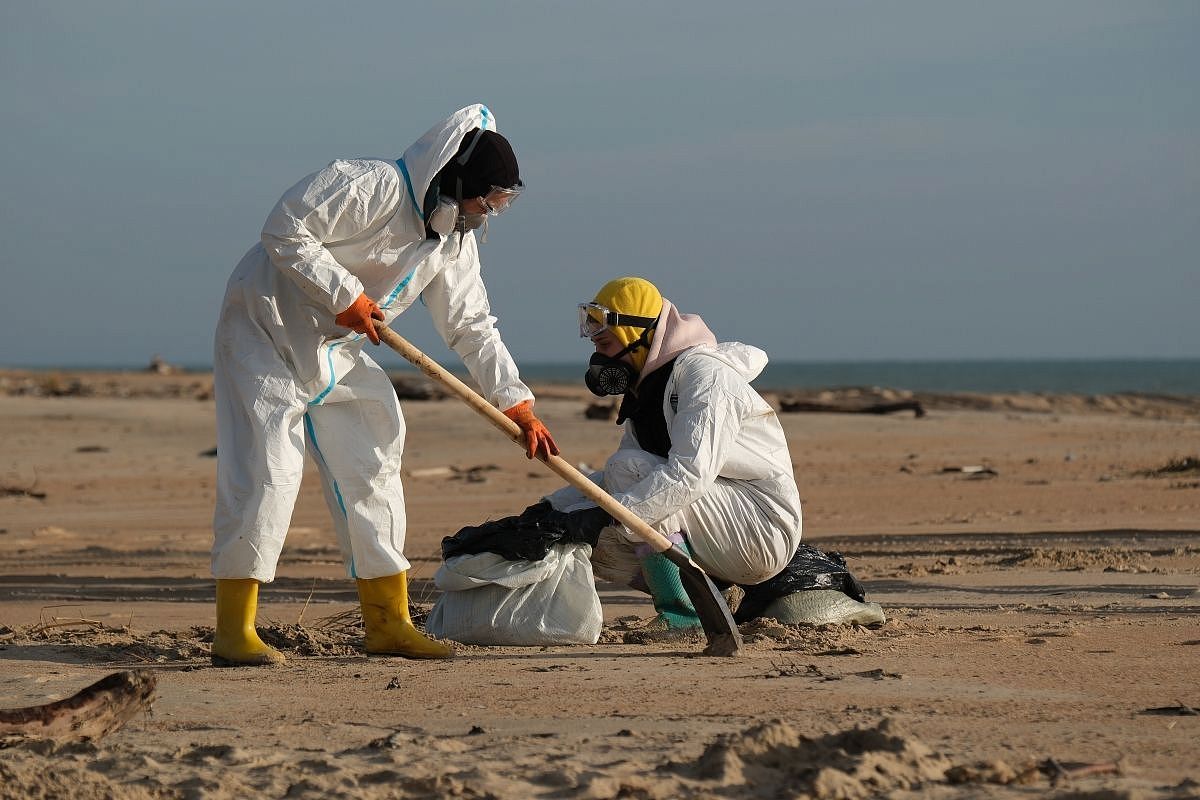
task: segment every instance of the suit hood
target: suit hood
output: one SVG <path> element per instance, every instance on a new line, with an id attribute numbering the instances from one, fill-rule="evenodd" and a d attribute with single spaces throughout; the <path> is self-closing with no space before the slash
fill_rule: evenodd
<path id="1" fill-rule="evenodd" d="M 423 217 L 421 205 L 435 176 L 457 153 L 467 133 L 477 128 L 497 131 L 495 117 L 484 104 L 473 104 L 459 110 L 433 126 L 403 153 L 401 167 L 410 182 L 414 200 L 417 204 L 415 211 L 418 217 Z"/>
<path id="2" fill-rule="evenodd" d="M 684 351 L 697 346 L 716 347 L 717 339 L 698 314 L 681 314 L 671 302 L 664 297 L 657 325 L 654 331 L 646 360 L 639 377 L 646 376 Z"/>
<path id="3" fill-rule="evenodd" d="M 722 361 L 740 374 L 747 382 L 751 382 L 759 376 L 767 364 L 769 359 L 765 351 L 757 347 L 739 342 L 720 342 L 715 348 L 697 348 L 694 352 Z"/>

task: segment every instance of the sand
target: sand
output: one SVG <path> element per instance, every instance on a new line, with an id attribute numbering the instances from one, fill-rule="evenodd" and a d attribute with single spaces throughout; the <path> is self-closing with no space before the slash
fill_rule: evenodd
<path id="1" fill-rule="evenodd" d="M 213 413 L 206 375 L 39 375 L 8 372 L 0 381 L 0 708 L 50 702 L 120 669 L 150 669 L 159 681 L 153 710 L 97 744 L 20 743 L 0 750 L 0 798 L 282 797 L 711 798 L 1019 797 L 1166 798 L 1200 796 L 1200 715 L 1200 618 L 1200 473 L 1188 459 L 1200 456 L 1200 423 L 1194 399 L 997 397 L 924 399 L 928 415 L 782 414 L 805 507 L 805 539 L 821 548 L 840 550 L 889 618 L 882 628 L 789 626 L 762 620 L 745 625 L 746 654 L 732 659 L 702 658 L 699 638 L 661 643 L 637 633 L 653 611 L 645 596 L 602 584 L 607 628 L 595 647 L 465 648 L 449 663 L 363 656 L 353 583 L 344 574 L 315 473 L 306 478 L 276 582 L 263 588 L 259 626 L 290 660 L 270 670 L 209 667 L 213 588 L 207 569 L 215 470 Z M 405 402 L 409 431 L 406 470 L 414 598 L 428 608 L 441 537 L 486 518 L 515 513 L 558 482 L 456 401 Z M 569 387 L 544 387 L 538 408 L 572 462 L 598 466 L 619 438 L 615 425 L 585 418 L 586 394 Z"/>

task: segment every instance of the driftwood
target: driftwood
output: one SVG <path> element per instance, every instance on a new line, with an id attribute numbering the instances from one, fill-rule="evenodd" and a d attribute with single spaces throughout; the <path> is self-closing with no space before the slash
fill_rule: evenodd
<path id="1" fill-rule="evenodd" d="M 403 400 L 426 401 L 444 400 L 448 395 L 430 380 L 419 376 L 395 375 L 390 378 L 398 398 Z"/>
<path id="2" fill-rule="evenodd" d="M 0 741 L 8 740 L 37 739 L 58 741 L 89 740 L 95 741 L 121 728 L 138 713 L 151 707 L 157 680 L 151 672 L 138 670 L 113 673 L 87 687 L 71 697 L 48 704 L 11 709 L 0 709 Z"/>
<path id="3" fill-rule="evenodd" d="M 604 420 L 606 421 L 616 419 L 618 412 L 618 404 L 614 402 L 594 402 L 588 404 L 584 412 L 585 418 L 590 419 Z"/>
<path id="4" fill-rule="evenodd" d="M 45 492 L 36 491 L 32 486 L 28 488 L 12 486 L 0 486 L 0 497 L 28 497 L 33 499 L 44 500 L 47 496 Z"/>
<path id="5" fill-rule="evenodd" d="M 781 400 L 779 410 L 783 413 L 852 413 L 885 414 L 906 411 L 913 411 L 916 418 L 924 417 L 926 413 L 921 403 L 915 400 L 906 400 L 890 402 L 865 403 L 845 402 L 826 402 L 799 400 Z"/>
<path id="6" fill-rule="evenodd" d="M 1200 474 L 1200 456 L 1189 456 L 1172 460 L 1160 468 L 1140 471 L 1134 474 L 1151 477 L 1159 477 L 1179 475 L 1188 473 L 1195 474 Z"/>
<path id="7" fill-rule="evenodd" d="M 181 367 L 171 364 L 164 359 L 159 354 L 155 354 L 146 368 L 146 371 L 158 375 L 174 375 L 183 373 L 184 371 Z"/>
<path id="8" fill-rule="evenodd" d="M 1177 701 L 1176 705 L 1170 706 L 1156 707 L 1144 709 L 1141 713 L 1150 714 L 1172 716 L 1200 716 L 1200 709 L 1186 705 L 1183 702 Z"/>

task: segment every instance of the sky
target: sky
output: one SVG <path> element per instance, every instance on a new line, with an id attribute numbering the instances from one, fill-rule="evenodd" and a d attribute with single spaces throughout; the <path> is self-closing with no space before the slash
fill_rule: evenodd
<path id="1" fill-rule="evenodd" d="M 575 307 L 613 276 L 644 275 L 682 310 L 701 314 L 720 339 L 756 343 L 778 361 L 1029 358 L 1176 358 L 1200 354 L 1200 2 L 710 2 L 277 2 L 29 2 L 0 5 L 0 366 L 143 366 L 155 354 L 180 365 L 206 365 L 225 282 L 284 189 L 336 157 L 396 157 L 431 125 L 470 102 L 485 102 L 516 149 L 527 190 L 481 245 L 485 281 L 505 340 L 519 362 L 586 361 L 591 349 L 578 339 Z M 419 305 L 400 317 L 393 327 L 438 360 L 453 360 Z"/>

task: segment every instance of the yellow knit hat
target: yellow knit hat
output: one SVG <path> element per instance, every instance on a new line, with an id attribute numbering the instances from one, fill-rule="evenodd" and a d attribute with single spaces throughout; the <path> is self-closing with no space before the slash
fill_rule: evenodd
<path id="1" fill-rule="evenodd" d="M 595 302 L 619 314 L 655 318 L 659 316 L 663 307 L 663 300 L 659 291 L 651 282 L 639 277 L 620 277 L 609 282 L 602 287 L 594 298 Z M 646 332 L 644 328 L 625 325 L 610 328 L 624 346 L 628 346 L 641 337 Z M 639 373 L 645 364 L 653 334 L 652 330 L 645 338 L 646 346 L 638 348 L 629 354 Z"/>

